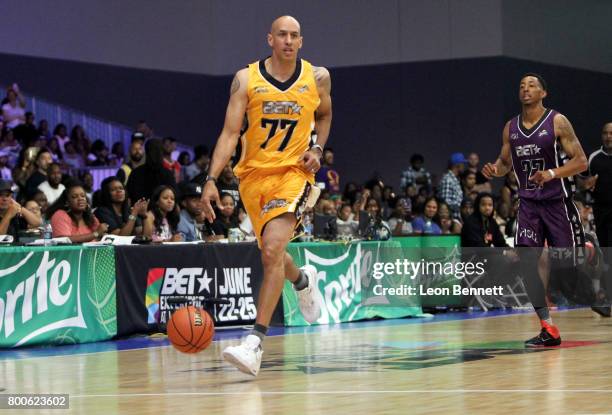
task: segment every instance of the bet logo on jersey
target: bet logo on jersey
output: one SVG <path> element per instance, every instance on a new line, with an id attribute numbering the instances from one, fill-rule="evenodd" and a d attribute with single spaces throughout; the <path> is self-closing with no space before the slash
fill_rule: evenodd
<path id="1" fill-rule="evenodd" d="M 262 110 L 263 114 L 300 114 L 300 112 L 303 107 L 299 105 L 296 101 L 264 101 L 262 104 Z"/>
<path id="2" fill-rule="evenodd" d="M 540 147 L 534 144 L 529 144 L 521 146 L 516 146 L 516 153 L 518 157 L 529 156 L 531 156 L 536 155 L 540 153 L 541 149 Z"/>

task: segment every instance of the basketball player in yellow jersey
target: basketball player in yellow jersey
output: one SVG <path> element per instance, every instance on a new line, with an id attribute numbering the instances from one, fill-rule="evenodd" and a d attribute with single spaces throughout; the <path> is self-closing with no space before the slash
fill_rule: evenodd
<path id="1" fill-rule="evenodd" d="M 241 198 L 252 222 L 261 252 L 264 276 L 258 299 L 256 325 L 240 345 L 225 348 L 223 358 L 241 371 L 256 376 L 259 370 L 263 353 L 262 346 L 273 312 L 280 298 L 285 277 L 293 283 L 298 295 L 300 309 L 306 321 L 312 323 L 320 317 L 320 295 L 317 288 L 316 270 L 311 264 L 298 270 L 286 249 L 310 196 L 312 204 L 314 174 L 320 167 L 320 159 L 329 134 L 331 122 L 331 80 L 326 68 L 312 66 L 309 62 L 296 57 L 302 43 L 299 22 L 291 16 L 281 16 L 272 23 L 267 39 L 273 53 L 270 57 L 254 63 L 236 73 L 231 86 L 230 97 L 223 129 L 217 143 L 202 196 L 204 213 L 211 223 L 215 217 L 211 202 L 220 203 L 216 180 L 235 150 L 246 112 L 248 125 L 243 137 L 241 158 L 234 171 L 240 181 Z M 310 136 L 313 129 L 317 132 L 317 143 L 310 148 Z"/>

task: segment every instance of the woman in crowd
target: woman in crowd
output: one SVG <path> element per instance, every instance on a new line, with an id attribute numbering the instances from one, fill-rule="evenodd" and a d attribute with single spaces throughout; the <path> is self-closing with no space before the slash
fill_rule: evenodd
<path id="1" fill-rule="evenodd" d="M 66 165 L 69 169 L 76 170 L 83 168 L 84 162 L 82 155 L 78 154 L 75 145 L 72 141 L 68 141 L 65 145 L 65 152 L 63 155 L 63 160 Z"/>
<path id="2" fill-rule="evenodd" d="M 23 96 L 21 93 L 17 84 L 14 84 L 8 88 L 6 97 L 2 107 L 2 115 L 5 125 L 11 129 L 25 122 L 25 101 Z"/>
<path id="3" fill-rule="evenodd" d="M 176 201 L 176 193 L 174 187 L 163 185 L 154 189 L 149 205 L 149 210 L 143 226 L 143 235 L 150 238 L 155 242 L 175 242 L 183 240 L 178 232 L 177 228 L 180 218 L 179 210 Z"/>
<path id="4" fill-rule="evenodd" d="M 139 199 L 131 208 L 123 185 L 117 177 L 112 176 L 103 180 L 101 184 L 100 205 L 95 211 L 95 216 L 102 222 L 108 224 L 108 232 L 115 235 L 128 236 L 133 236 L 143 234 L 143 220 L 147 218 L 148 202 L 144 199 Z M 145 232 L 151 234 L 153 230 L 150 229 Z M 151 225 L 148 221 L 144 221 L 147 225 Z"/>
<path id="5" fill-rule="evenodd" d="M 25 225 L 28 230 L 32 230 L 39 229 L 42 223 L 42 218 L 43 216 L 42 211 L 40 206 L 35 200 L 31 199 L 26 202 L 23 207 L 33 214 L 37 221 L 28 222 L 27 219 Z M 24 225 L 22 222 L 22 226 Z"/>
<path id="6" fill-rule="evenodd" d="M 42 118 L 39 122 L 38 129 L 38 133 L 39 137 L 44 139 L 47 140 L 51 138 L 52 136 L 49 130 L 49 127 L 48 120 Z"/>
<path id="7" fill-rule="evenodd" d="M 52 137 L 48 142 L 47 147 L 48 149 L 51 154 L 53 161 L 59 163 L 63 161 L 63 155 L 57 137 Z"/>
<path id="8" fill-rule="evenodd" d="M 232 195 L 224 192 L 220 194 L 221 206 L 217 211 L 216 218 L 212 225 L 212 229 L 216 236 L 221 238 L 228 237 L 229 229 L 239 227 L 240 225 L 236 203 Z"/>
<path id="9" fill-rule="evenodd" d="M 89 153 L 91 148 L 91 142 L 87 136 L 85 131 L 82 126 L 77 124 L 71 129 L 70 139 L 74 144 L 77 152 L 85 159 Z"/>
<path id="10" fill-rule="evenodd" d="M 73 182 L 68 184 L 60 197 L 47 209 L 46 216 L 51 222 L 53 237 L 68 237 L 74 243 L 82 243 L 97 240 L 107 232 L 108 226 L 106 223 L 100 223 L 93 213 L 87 199 L 85 190 L 81 184 L 77 182 Z"/>
<path id="11" fill-rule="evenodd" d="M 123 142 L 118 141 L 113 144 L 111 148 L 110 163 L 113 166 L 121 166 L 123 162 L 125 155 Z"/>
<path id="12" fill-rule="evenodd" d="M 448 205 L 444 202 L 439 202 L 438 213 L 439 222 L 441 226 L 443 234 L 454 234 L 458 235 L 461 233 L 462 223 L 458 220 L 452 218 Z"/>
<path id="13" fill-rule="evenodd" d="M 438 217 L 439 201 L 434 197 L 430 197 L 425 200 L 423 214 L 415 218 L 412 223 L 414 233 L 421 234 L 440 235 L 442 232 Z"/>
<path id="14" fill-rule="evenodd" d="M 20 154 L 22 148 L 21 144 L 17 141 L 13 132 L 9 127 L 4 127 L 1 131 L 0 150 L 6 152 L 8 159 L 8 164 L 11 166 L 15 166 Z"/>
<path id="15" fill-rule="evenodd" d="M 507 244 L 494 217 L 494 200 L 492 195 L 488 193 L 481 193 L 476 199 L 474 213 L 467 218 L 463 226 L 461 237 L 462 246 L 467 247 L 507 247 Z"/>
<path id="16" fill-rule="evenodd" d="M 65 145 L 70 139 L 67 132 L 67 128 L 65 124 L 60 123 L 59 122 L 54 129 L 52 138 L 56 138 L 58 142 L 60 150 L 61 152 L 65 151 Z"/>

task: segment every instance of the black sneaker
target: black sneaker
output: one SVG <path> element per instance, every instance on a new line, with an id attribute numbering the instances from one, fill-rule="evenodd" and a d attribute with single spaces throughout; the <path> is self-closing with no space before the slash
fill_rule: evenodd
<path id="1" fill-rule="evenodd" d="M 605 291 L 601 290 L 597 293 L 596 300 L 591 307 L 592 311 L 593 311 L 603 317 L 609 318 L 612 314 L 612 308 L 609 301 L 606 297 Z"/>
<path id="2" fill-rule="evenodd" d="M 544 347 L 559 346 L 561 343 L 561 336 L 555 337 L 548 332 L 546 328 L 542 328 L 540 334 L 526 341 L 525 342 L 525 347 Z"/>
<path id="3" fill-rule="evenodd" d="M 593 305 L 595 306 L 591 306 L 592 311 L 593 311 L 603 317 L 604 317 L 608 318 L 612 316 L 612 310 L 610 306 L 603 306 Z"/>

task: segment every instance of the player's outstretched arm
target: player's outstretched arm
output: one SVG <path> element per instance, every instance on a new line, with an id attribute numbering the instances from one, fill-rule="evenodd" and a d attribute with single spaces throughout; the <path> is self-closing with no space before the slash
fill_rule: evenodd
<path id="1" fill-rule="evenodd" d="M 215 219 L 215 214 L 211 202 L 214 202 L 220 205 L 219 194 L 215 182 L 230 159 L 236 147 L 243 121 L 248 99 L 247 94 L 248 69 L 245 68 L 237 72 L 233 79 L 230 90 L 230 96 L 223 129 L 217 141 L 208 173 L 208 176 L 215 179 L 206 181 L 202 196 L 203 210 L 207 219 L 211 222 Z"/>
<path id="2" fill-rule="evenodd" d="M 563 114 L 556 114 L 554 120 L 554 128 L 560 141 L 563 151 L 567 154 L 570 159 L 562 166 L 555 168 L 536 172 L 529 180 L 537 184 L 542 184 L 556 178 L 563 178 L 573 176 L 583 172 L 588 168 L 588 164 L 586 156 L 569 120 Z"/>
<path id="3" fill-rule="evenodd" d="M 495 163 L 488 163 L 483 167 L 482 172 L 485 177 L 489 179 L 493 177 L 503 177 L 512 169 L 511 150 L 509 139 L 509 128 L 510 122 L 507 122 L 504 128 L 502 136 L 502 146 L 500 154 Z"/>

